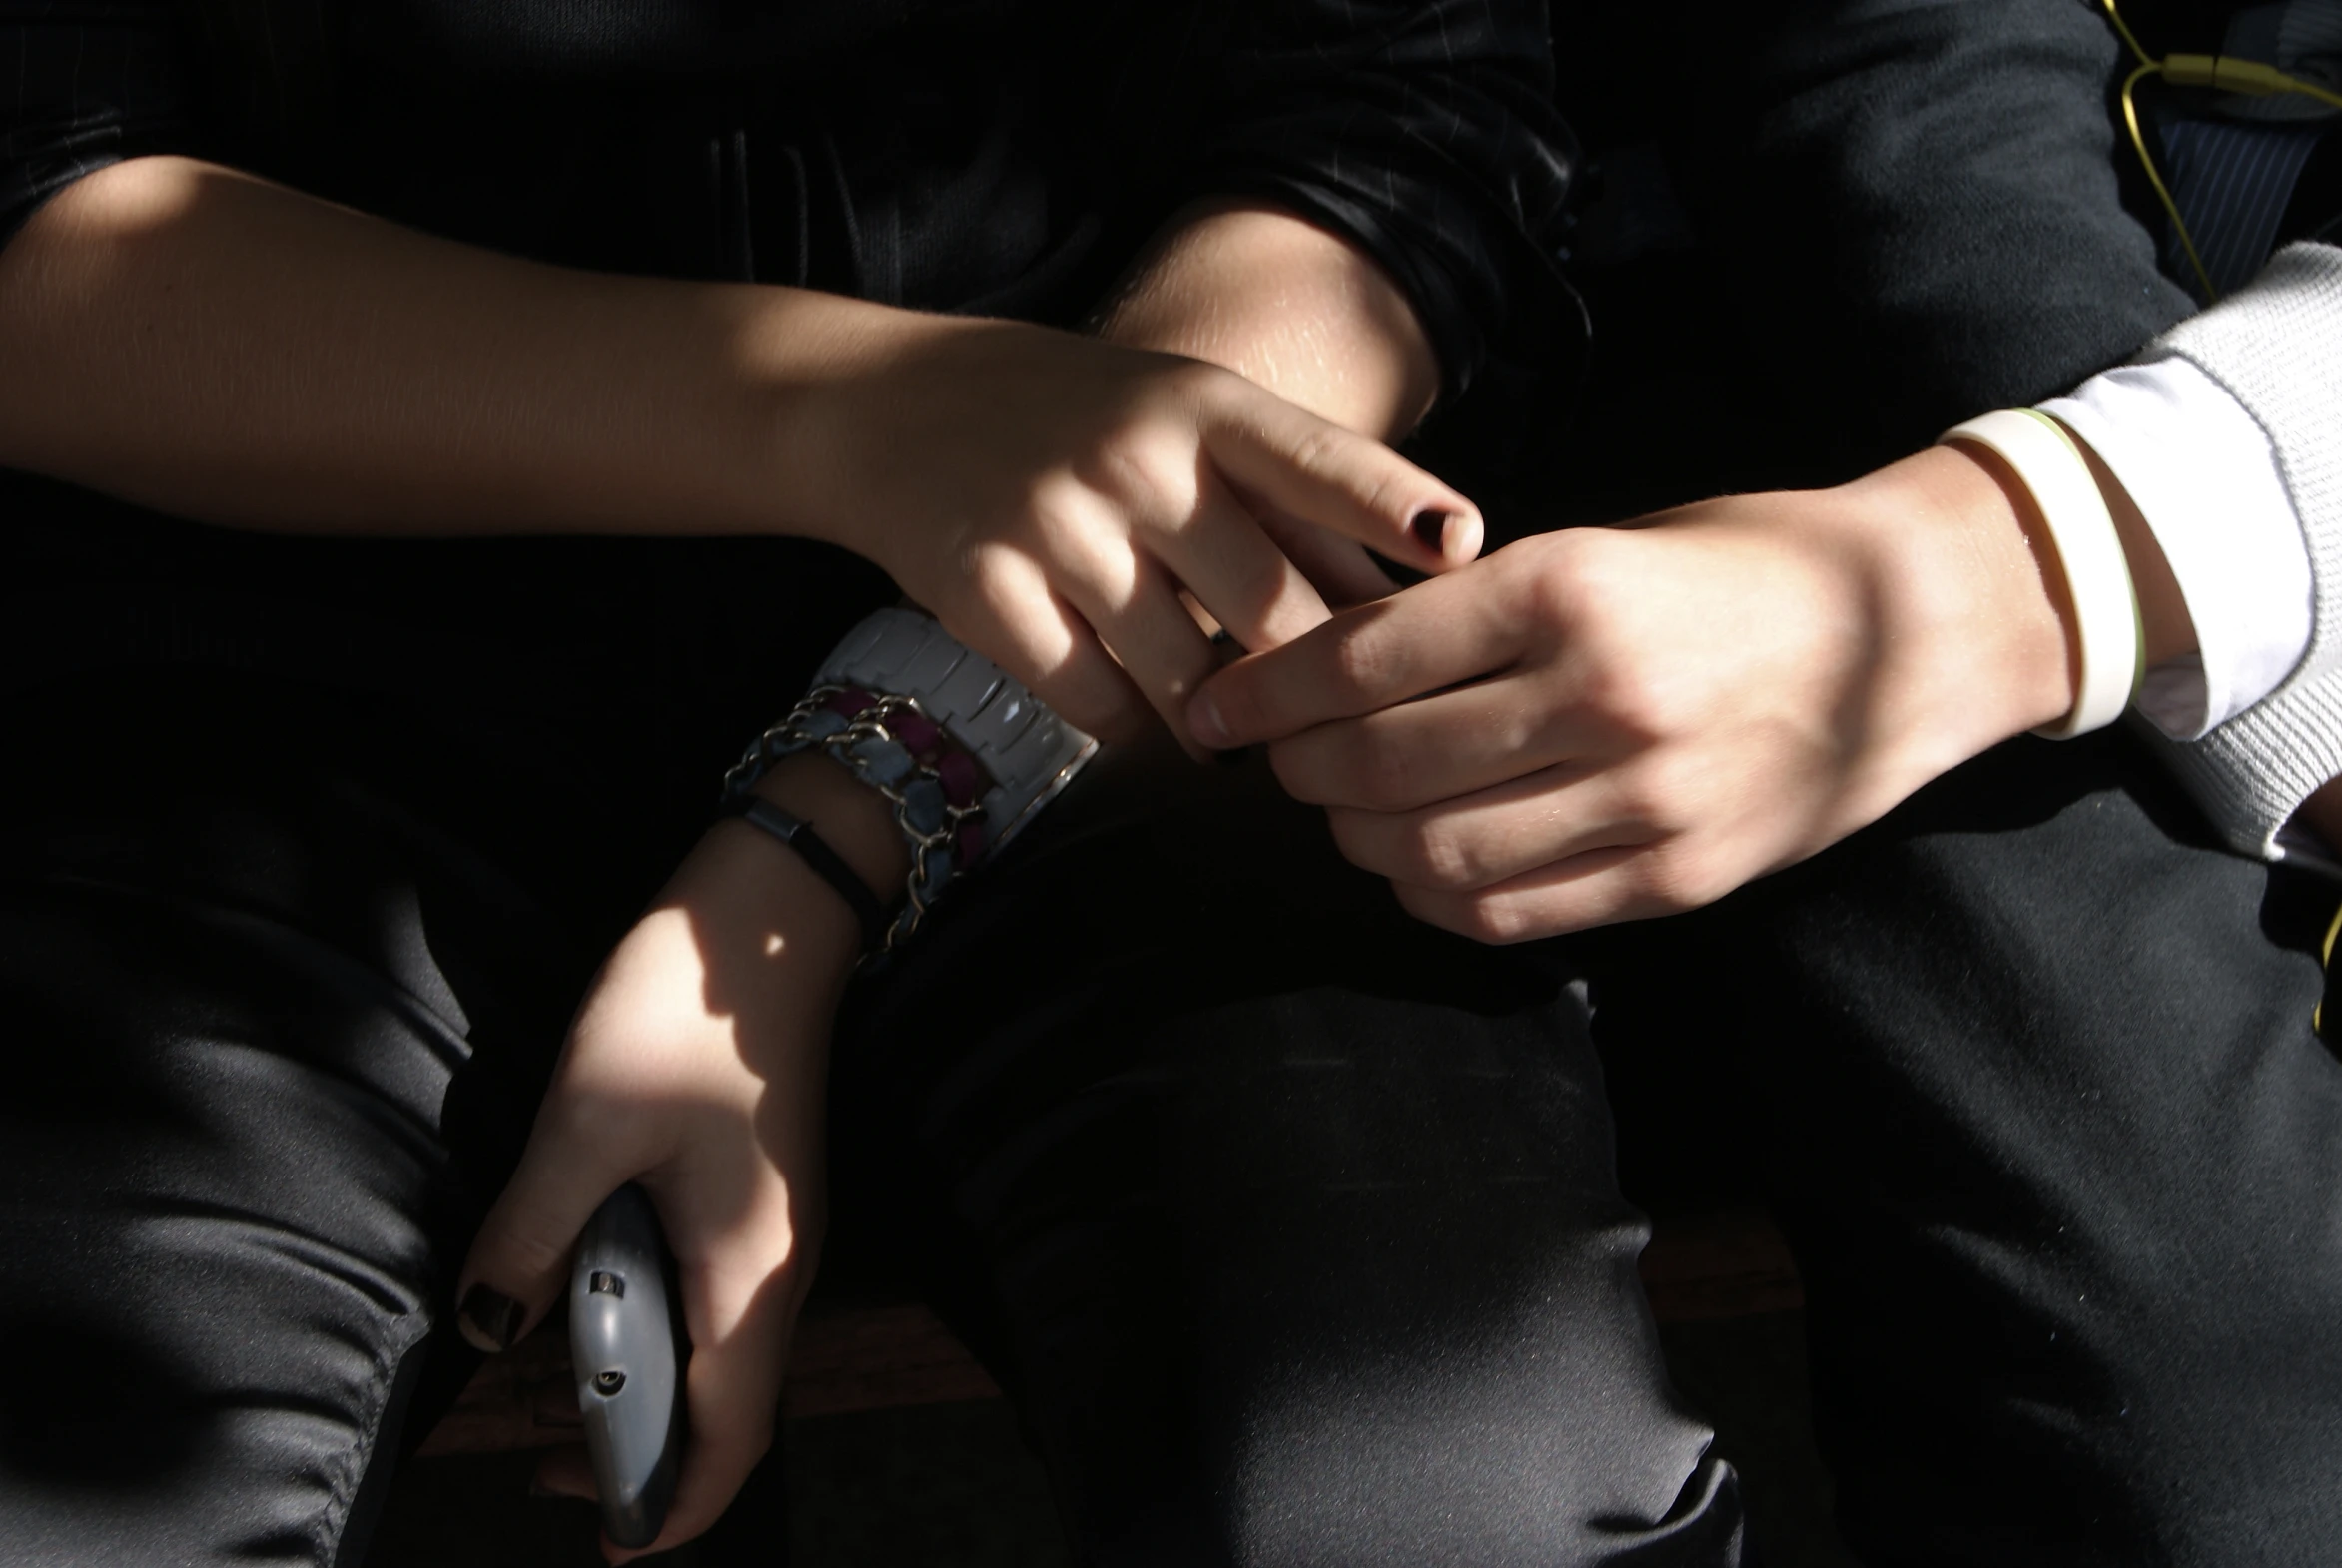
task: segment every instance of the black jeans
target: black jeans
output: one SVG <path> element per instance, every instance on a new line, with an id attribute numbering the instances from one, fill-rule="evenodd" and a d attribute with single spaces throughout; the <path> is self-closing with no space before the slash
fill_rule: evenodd
<path id="1" fill-rule="evenodd" d="M 1604 1081 L 1567 976 L 1589 972 L 1604 1042 L 1624 1066 L 1690 1042 L 1699 1058 L 1670 1094 L 1735 1107 L 1808 1274 L 1819 1406 L 1850 1540 L 1877 1563 L 2319 1562 L 2342 1527 L 2342 1488 L 2327 1463 L 2342 1414 L 2342 1231 L 2333 1223 L 2342 1070 L 2308 1029 L 2324 903 L 2306 886 L 2212 850 L 2145 760 L 2121 739 L 2005 747 L 1835 852 L 1709 913 L 1577 947 L 1488 952 L 1408 926 L 1375 885 L 1338 867 L 1308 815 L 1239 795 L 1119 812 L 1082 806 L 941 917 L 914 965 L 860 995 L 842 1037 L 838 1116 L 844 1217 L 925 1281 L 1020 1398 L 1088 1561 L 1729 1563 L 1739 1552 L 1736 1484 L 1667 1389 L 1631 1266 L 1644 1229 L 1618 1193 Z M 0 1104 L 0 1273 L 18 1371 L 0 1389 L 0 1498 L 13 1548 L 41 1561 L 355 1561 L 407 1404 L 420 1422 L 466 1365 L 445 1330 L 447 1276 L 522 1135 L 550 1046 L 602 937 L 541 867 L 568 863 L 594 812 L 494 839 L 437 821 L 316 706 L 264 682 L 147 676 L 22 696 L 1 918 L 10 1092 Z M 390 736 L 396 702 L 355 728 Z"/>
<path id="2" fill-rule="evenodd" d="M 1018 1396 L 1090 1561 L 1721 1563 L 1740 1553 L 1736 1484 L 1667 1390 L 1631 1269 L 1641 1224 L 1619 1195 L 1602 1066 L 1571 979 L 1586 978 L 1611 1066 L 1744 1147 L 1787 1223 L 1809 1283 L 1819 1411 L 1850 1541 L 1877 1564 L 2324 1563 L 2342 1534 L 2341 1191 L 2334 1176 L 2342 1071 L 2309 1029 L 2326 893 L 2220 852 L 2135 746 L 2116 734 L 2060 747 L 2020 741 L 1966 767 L 1849 844 L 1699 916 L 1556 948 L 1489 954 L 1405 925 L 1379 888 L 1335 866 L 1309 816 L 1242 798 L 1063 814 L 963 898 L 840 1033 L 840 1198 L 929 1285 Z M 418 1424 L 463 1370 L 445 1330 L 447 1276 L 518 1147 L 550 1049 L 592 961 L 694 832 L 704 787 L 856 605 L 773 568 L 696 573 L 656 625 L 582 608 L 590 636 L 532 624 L 545 546 L 511 547 L 515 570 L 435 622 L 390 591 L 393 640 L 312 613 L 256 658 L 232 574 L 197 627 L 152 615 L 59 656 L 126 592 L 69 604 L 15 573 L 3 636 L 14 752 L 0 837 L 0 1323 L 21 1361 L 0 1386 L 0 1540 L 41 1562 L 355 1561 L 403 1406 Z M 1586 493 L 1653 499 L 1703 480 L 1617 431 L 1746 434 L 1763 411 L 1833 410 L 1863 461 L 1910 447 L 1955 416 L 2053 391 L 2129 350 L 2171 314 L 2145 235 L 2112 207 L 2100 89 L 2114 53 L 2083 7 L 1883 5 L 1750 60 L 1771 105 L 1720 100 L 1803 186 L 1692 179 L 1684 196 L 1726 238 L 1650 318 L 1698 317 L 1699 364 L 1790 368 L 1836 400 L 1652 375 L 1647 405 L 1596 396 L 1561 469 Z M 1647 366 L 1596 341 L 1596 391 Z M 1603 489 L 1603 446 L 1662 459 Z M 759 661 L 712 632 L 785 628 Z M 448 656 L 480 627 L 535 632 Z"/>
<path id="3" fill-rule="evenodd" d="M 1731 1561 L 1739 1527 L 1733 1481 L 1666 1388 L 1633 1266 L 1646 1230 L 1616 1193 L 1599 1073 L 1577 1009 L 1544 965 L 1444 938 L 1406 922 L 1379 886 L 1339 865 L 1310 813 L 1245 798 L 1069 814 L 940 918 L 913 962 L 862 992 L 840 1040 L 839 1149 L 846 1219 L 931 1286 L 1023 1399 L 1089 1561 Z M 450 1274 L 517 1151 L 563 1020 L 622 912 L 575 851 L 605 845 L 622 882 L 625 817 L 651 790 L 539 791 L 490 737 L 435 734 L 404 699 L 359 702 L 264 679 L 139 670 L 18 693 L 10 715 L 23 744 L 0 873 L 0 981 L 11 1092 L 0 1104 L 0 1326 L 31 1353 L 0 1395 L 0 1519 L 41 1561 L 354 1561 L 404 1428 L 416 1436 L 471 1364 L 448 1330 Z"/>

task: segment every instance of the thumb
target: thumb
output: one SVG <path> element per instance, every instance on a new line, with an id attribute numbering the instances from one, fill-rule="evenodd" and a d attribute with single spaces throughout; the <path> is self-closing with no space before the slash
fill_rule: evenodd
<path id="1" fill-rule="evenodd" d="M 569 1259 L 579 1233 L 600 1203 L 634 1173 L 610 1162 L 605 1141 L 587 1139 L 548 1102 L 515 1174 L 483 1221 L 459 1276 L 457 1326 L 468 1342 L 487 1353 L 501 1352 L 526 1334 L 557 1299 L 566 1285 Z"/>

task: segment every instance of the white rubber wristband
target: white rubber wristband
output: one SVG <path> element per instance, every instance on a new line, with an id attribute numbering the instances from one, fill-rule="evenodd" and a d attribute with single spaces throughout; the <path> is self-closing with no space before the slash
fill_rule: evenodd
<path id="1" fill-rule="evenodd" d="M 2034 732 L 2050 738 L 2071 738 L 2109 725 L 2121 716 L 2137 689 L 2143 667 L 2143 631 L 2135 592 L 2122 543 L 2093 473 L 2074 440 L 2048 416 L 2029 410 L 2006 409 L 1984 414 L 1948 430 L 1941 441 L 1968 440 L 2001 456 L 2030 493 L 2044 520 L 2075 608 L 2081 666 L 2076 703 L 2065 717 Z"/>

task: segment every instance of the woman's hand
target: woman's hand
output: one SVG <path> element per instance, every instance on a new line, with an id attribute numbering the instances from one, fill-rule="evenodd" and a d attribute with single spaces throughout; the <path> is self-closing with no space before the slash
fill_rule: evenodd
<path id="1" fill-rule="evenodd" d="M 814 1270 L 821 1235 L 823 1099 L 830 1020 L 855 951 L 856 929 L 842 901 L 786 850 L 737 822 L 714 829 L 605 963 L 577 1016 L 519 1168 L 483 1224 L 461 1276 L 461 1327 L 483 1349 L 508 1346 L 563 1297 L 572 1246 L 588 1217 L 617 1185 L 638 1178 L 651 1193 L 679 1266 L 683 1311 L 693 1349 L 687 1379 L 691 1437 L 659 1550 L 696 1536 L 716 1519 L 771 1440 L 790 1331 Z M 549 1489 L 591 1499 L 594 1485 L 581 1448 L 551 1455 L 539 1475 Z M 839 770 L 813 759 L 850 792 L 861 789 Z"/>
<path id="2" fill-rule="evenodd" d="M 1095 733 L 1126 734 L 1150 704 L 1183 737 L 1185 700 L 1216 663 L 1181 590 L 1248 648 L 1276 646 L 1326 619 L 1326 601 L 1271 535 L 1322 528 L 1417 570 L 1440 571 L 1476 555 L 1483 525 L 1467 499 L 1381 445 L 1282 400 L 1227 369 L 1028 326 L 887 313 L 884 324 L 867 317 L 839 353 L 840 372 L 789 409 L 778 455 L 809 511 L 797 523 L 871 558 L 958 636 L 1009 666 L 1070 722 Z"/>
<path id="3" fill-rule="evenodd" d="M 1837 490 L 1730 497 L 1660 514 L 1635 527 L 1550 533 L 1341 617 L 1289 646 L 1239 662 L 1208 682 L 1194 704 L 1190 727 L 1209 745 L 1270 741 L 1275 771 L 1295 797 L 1325 805 L 1348 858 L 1393 880 L 1403 904 L 1426 921 L 1486 941 L 1512 941 L 1697 907 L 1869 824 L 1939 773 L 2069 709 L 2074 677 L 2056 568 L 2035 555 L 2038 526 L 2022 487 L 1962 450 L 1934 448 Z"/>
<path id="4" fill-rule="evenodd" d="M 201 520 L 262 529 L 391 535 L 784 533 L 826 538 L 875 560 L 958 634 L 1020 675 L 1073 723 L 1116 734 L 1153 706 L 1172 720 L 1211 660 L 1177 593 L 1182 587 L 1248 648 L 1274 645 L 1323 619 L 1325 603 L 1272 535 L 1322 577 L 1336 561 L 1352 592 L 1365 564 L 1313 538 L 1330 534 L 1428 572 L 1476 554 L 1481 522 L 1468 501 L 1378 444 L 1203 362 L 1017 324 L 930 315 L 794 288 L 614 277 L 544 266 L 415 233 L 216 165 L 151 156 L 93 173 L 46 203 L 0 253 L 0 460 Z M 1346 417 L 1414 417 L 1424 367 L 1361 398 L 1360 344 L 1388 346 L 1404 302 L 1329 236 L 1297 259 L 1286 219 L 1274 246 L 1218 246 L 1210 293 L 1143 293 L 1127 313 L 1133 338 L 1221 356 Z M 1228 309 L 1217 284 L 1231 270 L 1260 298 Z M 1286 343 L 1265 328 L 1298 316 L 1318 326 Z M 1176 245 L 1166 256 L 1182 277 L 1203 263 Z M 1258 241 L 1262 215 L 1221 215 Z"/>

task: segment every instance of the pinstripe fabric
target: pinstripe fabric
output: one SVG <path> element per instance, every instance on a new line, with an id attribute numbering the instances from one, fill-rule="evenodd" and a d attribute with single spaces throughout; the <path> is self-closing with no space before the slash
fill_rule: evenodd
<path id="1" fill-rule="evenodd" d="M 2330 127 L 2325 124 L 2243 124 L 2166 114 L 2158 117 L 2157 133 L 2174 199 L 2216 288 L 2225 296 L 2250 282 L 2268 260 L 2293 191 L 2310 157 Z M 2175 231 L 2165 224 L 2161 244 L 2162 262 L 2167 274 L 2191 289 L 2199 287 Z"/>
<path id="2" fill-rule="evenodd" d="M 911 305 L 1070 321 L 1088 310 L 1117 267 L 1175 204 L 1199 194 L 1251 193 L 1290 205 L 1348 234 L 1379 260 L 1416 301 L 1453 385 L 1562 295 L 1554 264 L 1574 150 L 1550 103 L 1551 58 L 1543 5 L 1516 0 L 1223 0 L 1071 9 L 1042 0 L 942 0 L 790 6 L 723 0 L 0 0 L 0 240 L 65 184 L 112 161 L 158 150 L 214 156 L 420 227 L 560 263 L 668 276 L 756 277 Z"/>

